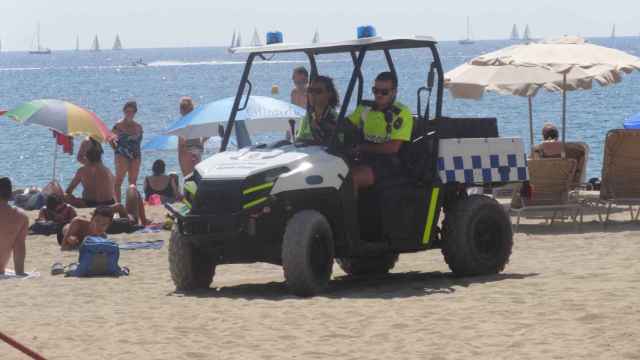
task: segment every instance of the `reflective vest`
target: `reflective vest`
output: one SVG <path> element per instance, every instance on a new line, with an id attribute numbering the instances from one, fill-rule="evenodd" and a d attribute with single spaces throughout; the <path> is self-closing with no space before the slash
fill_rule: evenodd
<path id="1" fill-rule="evenodd" d="M 350 122 L 361 129 L 364 139 L 369 142 L 376 143 L 385 143 L 393 140 L 410 141 L 411 139 L 413 124 L 413 117 L 409 108 L 399 102 L 395 102 L 388 110 L 384 111 L 375 110 L 368 104 L 360 104 L 349 117 Z"/>

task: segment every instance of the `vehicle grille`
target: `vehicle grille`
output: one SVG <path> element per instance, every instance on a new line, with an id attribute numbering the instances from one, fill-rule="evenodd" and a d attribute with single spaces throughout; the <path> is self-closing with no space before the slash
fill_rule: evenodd
<path id="1" fill-rule="evenodd" d="M 232 214 L 242 209 L 242 188 L 243 180 L 233 181 L 227 180 L 223 181 L 201 180 L 198 186 L 198 191 L 192 207 L 192 214 Z"/>

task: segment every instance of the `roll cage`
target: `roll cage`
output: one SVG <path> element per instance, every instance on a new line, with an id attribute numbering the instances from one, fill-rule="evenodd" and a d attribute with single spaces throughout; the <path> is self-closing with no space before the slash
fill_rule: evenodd
<path id="1" fill-rule="evenodd" d="M 433 62 L 427 66 L 427 84 L 419 89 L 417 95 L 418 103 L 416 112 L 419 121 L 428 121 L 429 101 L 425 107 L 425 114 L 421 109 L 421 97 L 424 91 L 431 93 L 436 79 L 436 100 L 435 117 L 438 118 L 442 116 L 444 74 L 435 39 L 423 36 L 414 36 L 388 39 L 377 37 L 334 43 L 303 45 L 277 44 L 255 47 L 245 47 L 230 49 L 235 53 L 244 53 L 248 55 L 234 102 L 222 141 L 220 151 L 226 150 L 235 123 L 237 112 L 245 109 L 252 90 L 252 84 L 248 79 L 254 61 L 258 58 L 265 60 L 269 60 L 279 53 L 305 53 L 310 63 L 311 80 L 318 75 L 316 55 L 347 53 L 352 57 L 353 69 L 339 112 L 337 126 L 338 131 L 344 127 L 345 118 L 354 90 L 357 85 L 357 103 L 359 104 L 362 100 L 364 86 L 361 68 L 367 53 L 373 51 L 383 51 L 389 71 L 397 74 L 390 50 L 426 48 L 431 50 Z M 248 91 L 242 104 L 243 95 L 248 87 Z M 331 145 L 332 149 L 336 145 L 334 140 Z"/>

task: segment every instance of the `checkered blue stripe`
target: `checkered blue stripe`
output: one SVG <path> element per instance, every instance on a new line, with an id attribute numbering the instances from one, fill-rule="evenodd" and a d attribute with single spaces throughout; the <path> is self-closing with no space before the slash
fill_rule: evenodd
<path id="1" fill-rule="evenodd" d="M 496 182 L 518 182 L 528 180 L 528 176 L 526 154 L 501 154 L 499 155 L 459 155 L 447 157 L 440 157 L 437 164 L 441 179 L 445 183 L 456 182 L 468 184 L 478 184 Z"/>

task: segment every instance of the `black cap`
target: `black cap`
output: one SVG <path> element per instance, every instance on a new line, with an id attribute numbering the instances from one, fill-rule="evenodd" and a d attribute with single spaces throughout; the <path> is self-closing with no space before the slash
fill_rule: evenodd
<path id="1" fill-rule="evenodd" d="M 4 200 L 8 200 L 11 198 L 12 194 L 12 185 L 11 180 L 7 177 L 0 177 L 0 199 Z"/>

